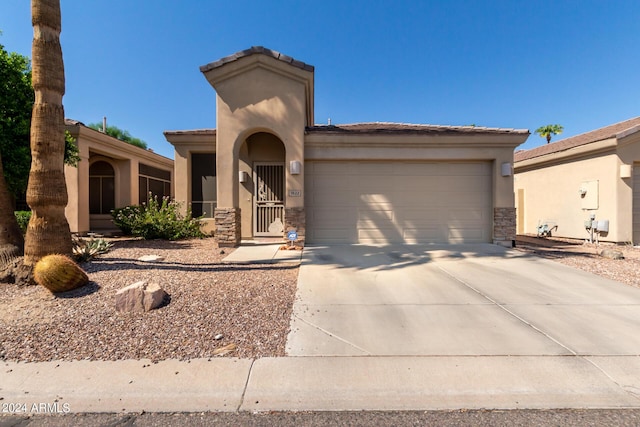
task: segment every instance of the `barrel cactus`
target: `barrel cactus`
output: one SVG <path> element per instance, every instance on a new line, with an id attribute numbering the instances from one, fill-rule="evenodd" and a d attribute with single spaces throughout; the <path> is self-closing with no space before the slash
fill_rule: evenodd
<path id="1" fill-rule="evenodd" d="M 34 280 L 40 285 L 48 289 L 53 293 L 69 291 L 80 287 L 88 283 L 88 277 L 84 271 L 72 260 L 68 257 L 63 255 L 54 254 L 48 255 L 40 259 L 36 264 L 34 270 Z"/>

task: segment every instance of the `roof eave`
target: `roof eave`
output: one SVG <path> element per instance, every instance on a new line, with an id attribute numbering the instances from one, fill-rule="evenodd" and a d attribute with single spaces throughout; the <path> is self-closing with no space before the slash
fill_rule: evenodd
<path id="1" fill-rule="evenodd" d="M 564 150 L 546 154 L 522 160 L 516 160 L 514 163 L 514 170 L 532 168 L 538 168 L 553 164 L 560 163 L 590 155 L 602 154 L 608 151 L 615 151 L 619 141 L 614 137 L 569 148 Z"/>

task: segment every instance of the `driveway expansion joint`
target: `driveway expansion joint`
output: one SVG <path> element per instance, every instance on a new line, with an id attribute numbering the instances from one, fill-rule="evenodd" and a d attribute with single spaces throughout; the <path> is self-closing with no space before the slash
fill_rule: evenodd
<path id="1" fill-rule="evenodd" d="M 364 357 L 365 356 L 374 356 L 371 352 L 360 347 L 322 328 L 294 314 L 293 317 L 310 326 L 333 338 L 342 342 L 364 353 L 365 353 Z"/>

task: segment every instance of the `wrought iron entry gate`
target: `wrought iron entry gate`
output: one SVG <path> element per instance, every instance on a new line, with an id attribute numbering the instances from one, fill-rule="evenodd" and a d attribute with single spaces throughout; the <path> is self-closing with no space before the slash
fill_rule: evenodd
<path id="1" fill-rule="evenodd" d="M 284 188 L 285 186 L 284 163 L 254 163 L 255 184 L 254 197 L 254 235 L 259 236 L 282 236 L 284 228 Z"/>

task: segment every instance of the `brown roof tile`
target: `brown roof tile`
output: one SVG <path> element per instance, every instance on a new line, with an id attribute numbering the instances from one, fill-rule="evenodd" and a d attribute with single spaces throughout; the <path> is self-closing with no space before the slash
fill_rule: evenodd
<path id="1" fill-rule="evenodd" d="M 192 130 L 168 130 L 163 132 L 164 135 L 216 135 L 216 129 L 196 129 Z"/>
<path id="2" fill-rule="evenodd" d="M 332 125 L 315 125 L 306 129 L 307 133 L 337 133 L 360 134 L 436 134 L 481 133 L 511 133 L 528 134 L 529 130 L 523 129 L 501 128 L 494 128 L 475 126 L 456 126 L 440 125 L 418 124 L 392 123 L 383 122 L 374 122 L 370 123 L 363 123 Z"/>
<path id="3" fill-rule="evenodd" d="M 554 153 L 568 150 L 572 148 L 600 141 L 614 137 L 618 134 L 636 126 L 640 126 L 640 117 L 630 119 L 598 129 L 561 140 L 528 150 L 522 150 L 515 153 L 514 160 L 516 162 L 522 161 Z"/>
<path id="4" fill-rule="evenodd" d="M 279 60 L 301 69 L 312 72 L 314 71 L 314 67 L 301 61 L 300 61 L 276 51 L 259 46 L 255 46 L 235 53 L 200 67 L 201 72 L 205 72 L 222 66 L 230 62 L 233 62 L 241 58 L 257 54 L 263 54 Z"/>

